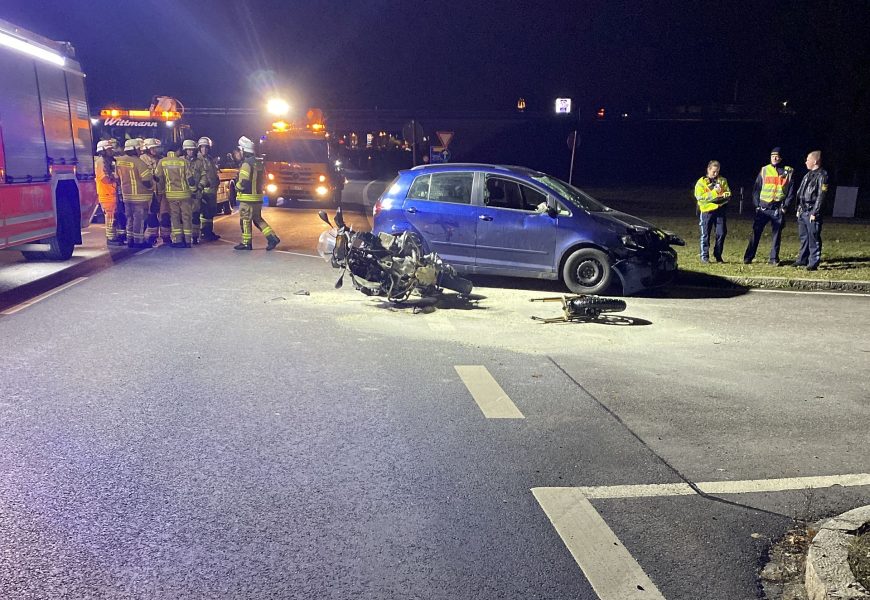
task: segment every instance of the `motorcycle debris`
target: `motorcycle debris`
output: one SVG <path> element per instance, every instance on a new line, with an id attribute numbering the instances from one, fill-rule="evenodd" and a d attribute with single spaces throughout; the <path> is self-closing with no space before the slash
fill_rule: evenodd
<path id="1" fill-rule="evenodd" d="M 309 290 L 304 289 L 300 289 L 293 294 L 295 295 L 310 296 L 310 294 Z"/>

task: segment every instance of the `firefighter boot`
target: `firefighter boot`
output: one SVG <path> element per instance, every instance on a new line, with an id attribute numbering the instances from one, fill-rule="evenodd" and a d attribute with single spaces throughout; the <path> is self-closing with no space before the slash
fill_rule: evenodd
<path id="1" fill-rule="evenodd" d="M 244 243 L 246 242 L 242 242 L 233 247 L 236 250 L 252 250 L 252 243 L 250 242 Z"/>
<path id="2" fill-rule="evenodd" d="M 278 236 L 273 233 L 267 236 L 267 245 L 266 250 L 269 251 L 273 250 L 280 242 Z"/>

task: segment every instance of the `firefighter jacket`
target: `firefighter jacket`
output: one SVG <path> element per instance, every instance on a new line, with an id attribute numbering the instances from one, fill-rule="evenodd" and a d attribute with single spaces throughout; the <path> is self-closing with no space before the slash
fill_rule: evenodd
<path id="1" fill-rule="evenodd" d="M 198 164 L 199 179 L 196 186 L 203 192 L 209 194 L 216 194 L 219 183 L 219 179 L 217 166 L 215 162 L 211 157 L 199 155 L 195 160 Z"/>
<path id="2" fill-rule="evenodd" d="M 703 176 L 696 182 L 694 193 L 700 212 L 710 212 L 724 206 L 730 200 L 731 194 L 727 181 L 724 177 L 718 177 L 713 179 Z"/>
<path id="3" fill-rule="evenodd" d="M 158 159 L 150 154 L 144 152 L 140 157 L 151 169 L 155 184 L 154 191 L 156 191 L 158 195 L 162 195 L 164 192 L 164 187 L 163 183 L 160 179 L 157 170 Z"/>
<path id="4" fill-rule="evenodd" d="M 159 162 L 157 168 L 157 174 L 159 178 L 163 183 L 166 198 L 171 199 L 186 200 L 190 198 L 192 187 L 196 185 L 196 180 L 191 166 L 191 162 L 181 157 L 177 157 L 174 152 L 169 152 L 166 157 L 162 158 Z"/>
<path id="5" fill-rule="evenodd" d="M 828 177 L 827 172 L 823 169 L 819 168 L 808 172 L 803 178 L 799 186 L 797 193 L 797 213 L 799 217 L 802 213 L 806 213 L 818 219 L 820 215 L 825 194 L 828 187 Z"/>
<path id="6" fill-rule="evenodd" d="M 117 198 L 117 180 L 114 173 L 114 160 L 107 161 L 103 156 L 96 156 L 95 161 L 96 186 L 99 202 L 103 205 L 115 205 Z"/>
<path id="7" fill-rule="evenodd" d="M 753 192 L 753 199 L 755 207 L 764 209 L 773 208 L 781 208 L 786 209 L 790 206 L 794 196 L 793 181 L 793 168 L 788 166 L 776 167 L 770 164 L 762 168 L 756 180 Z"/>
<path id="8" fill-rule="evenodd" d="M 264 171 L 263 163 L 252 156 L 246 156 L 246 157 L 239 169 L 238 179 L 236 184 L 237 196 L 237 200 L 241 202 L 262 202 L 262 195 L 261 190 Z"/>
<path id="9" fill-rule="evenodd" d="M 148 202 L 152 201 L 153 174 L 152 169 L 138 156 L 121 155 L 115 159 L 115 166 L 122 197 L 125 202 Z"/>

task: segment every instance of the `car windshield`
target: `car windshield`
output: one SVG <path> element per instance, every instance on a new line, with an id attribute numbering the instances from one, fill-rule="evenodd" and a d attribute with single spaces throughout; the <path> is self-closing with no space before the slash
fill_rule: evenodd
<path id="1" fill-rule="evenodd" d="M 556 191 L 565 199 L 589 212 L 607 212 L 613 210 L 579 189 L 559 179 L 545 175 L 532 178 Z"/>
<path id="2" fill-rule="evenodd" d="M 326 163 L 329 157 L 328 144 L 326 140 L 304 140 L 281 137 L 271 137 L 263 142 L 262 150 L 267 160 L 276 161 L 306 163 Z"/>

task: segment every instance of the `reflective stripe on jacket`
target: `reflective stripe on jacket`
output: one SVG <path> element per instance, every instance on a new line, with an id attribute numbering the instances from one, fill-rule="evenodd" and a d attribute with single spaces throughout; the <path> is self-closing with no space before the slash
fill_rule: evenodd
<path id="1" fill-rule="evenodd" d="M 166 157 L 160 160 L 157 168 L 158 172 L 158 176 L 164 183 L 165 194 L 167 199 L 189 199 L 191 196 L 191 181 L 194 181 L 190 163 L 183 158 L 175 156 L 175 153 L 169 152 Z"/>
<path id="2" fill-rule="evenodd" d="M 238 179 L 236 184 L 237 196 L 237 200 L 241 202 L 262 202 L 262 196 L 260 187 L 263 171 L 262 163 L 258 163 L 254 157 L 250 157 L 245 159 L 239 170 Z"/>
<path id="3" fill-rule="evenodd" d="M 694 193 L 700 212 L 710 212 L 724 205 L 729 201 L 731 194 L 727 181 L 724 177 L 718 177 L 714 180 L 710 180 L 707 176 L 702 176 L 696 183 Z M 715 189 L 716 184 L 719 184 L 719 190 Z"/>
<path id="4" fill-rule="evenodd" d="M 152 198 L 151 185 L 153 181 L 153 173 L 150 167 L 138 157 L 134 156 L 123 155 L 115 159 L 116 174 L 119 180 L 119 186 L 123 200 L 127 202 L 150 202 Z"/>
<path id="5" fill-rule="evenodd" d="M 783 175 L 781 176 L 775 166 L 769 164 L 762 168 L 760 175 L 762 179 L 762 184 L 759 196 L 760 203 L 773 203 L 782 202 L 786 197 L 787 189 L 790 185 L 793 169 L 788 166 L 783 167 Z"/>

